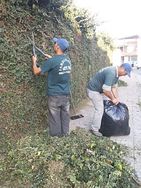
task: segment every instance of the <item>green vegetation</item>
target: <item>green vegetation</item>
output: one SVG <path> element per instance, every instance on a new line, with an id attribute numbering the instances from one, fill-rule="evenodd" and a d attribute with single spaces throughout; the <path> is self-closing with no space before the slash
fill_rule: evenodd
<path id="1" fill-rule="evenodd" d="M 140 107 L 141 109 L 141 100 L 139 100 L 138 104 Z"/>
<path id="2" fill-rule="evenodd" d="M 106 50 L 107 54 L 108 58 L 109 56 L 110 62 L 111 64 L 112 60 L 112 53 L 115 48 L 114 44 L 111 38 L 105 33 L 98 33 L 97 36 L 98 40 L 97 43 L 100 48 L 104 50 Z"/>
<path id="3" fill-rule="evenodd" d="M 110 53 L 113 49 L 112 42 L 106 35 L 96 36 L 96 24 L 85 10 L 77 10 L 71 3 L 71 1 L 52 1 L 57 8 L 55 10 L 51 8 L 52 4 L 46 9 L 41 9 L 35 5 L 31 11 L 28 7 L 25 0 L 1 0 L 0 5 L 1 12 L 0 33 L 0 55 L 1 59 L 0 70 L 0 93 L 1 91 L 0 101 L 0 187 L 4 188 L 18 188 L 45 187 L 60 188 L 64 187 L 89 188 L 110 188 L 119 187 L 136 188 L 132 181 L 132 173 L 122 158 L 123 153 L 121 147 L 105 138 L 98 139 L 83 130 L 73 131 L 69 137 L 59 138 L 50 138 L 45 130 L 47 129 L 47 99 L 45 95 L 45 77 L 37 77 L 32 74 L 31 61 L 31 52 L 32 46 L 30 40 L 32 31 L 34 32 L 36 45 L 48 53 L 53 55 L 51 39 L 54 37 L 65 37 L 70 41 L 71 47 L 68 53 L 72 61 L 72 91 L 74 103 L 78 106 L 86 97 L 86 84 L 89 77 L 99 69 L 110 64 Z M 43 62 L 43 57 L 38 53 L 39 62 Z"/>
<path id="4" fill-rule="evenodd" d="M 1 153 L 3 157 L 0 164 L 0 184 L 4 187 L 10 187 L 19 188 L 24 187 L 28 188 L 35 187 L 39 187 L 46 188 L 50 187 L 67 188 L 71 187 L 78 188 L 103 188 L 118 188 L 116 187 L 125 188 L 134 188 L 136 187 L 132 179 L 132 172 L 122 158 L 125 153 L 125 148 L 123 148 L 119 145 L 113 142 L 106 138 L 96 139 L 98 138 L 82 129 L 78 129 L 78 130 L 71 132 L 70 136 L 62 138 L 58 138 L 56 137 L 52 138 L 47 136 L 47 132 L 44 132 L 44 134 L 37 134 L 33 136 L 27 136 L 21 139 L 13 145 L 7 137 L 7 140 L 3 140 L 3 134 L 0 138 L 1 139 L 0 146 L 2 148 Z"/>
<path id="5" fill-rule="evenodd" d="M 72 61 L 72 94 L 74 103 L 78 106 L 82 100 L 86 98 L 86 86 L 88 78 L 96 71 L 102 67 L 104 67 L 110 63 L 110 59 L 107 55 L 107 51 L 99 47 L 97 43 L 98 39 L 96 35 L 94 27 L 95 23 L 90 21 L 91 20 L 87 12 L 83 10 L 78 10 L 72 5 L 70 1 L 66 2 L 55 11 L 51 11 L 47 9 L 41 9 L 36 5 L 31 12 L 28 8 L 25 0 L 9 0 L 11 1 L 1 0 L 1 17 L 2 19 L 0 33 L 0 51 L 1 63 L 0 67 L 1 73 L 1 101 L 0 126 L 5 132 L 12 136 L 16 134 L 17 137 L 31 132 L 42 132 L 47 125 L 47 100 L 45 96 L 45 77 L 37 77 L 32 74 L 31 61 L 31 57 L 32 45 L 30 41 L 32 31 L 34 32 L 36 45 L 48 53 L 53 55 L 51 39 L 54 37 L 66 37 L 70 42 L 71 47 L 68 53 Z M 39 53 L 38 56 L 39 62 L 42 62 L 44 59 Z M 105 42 L 107 46 L 112 44 Z M 55 1 L 55 7 L 57 2 L 61 1 Z"/>
<path id="6" fill-rule="evenodd" d="M 125 81 L 121 80 L 118 81 L 118 86 L 121 87 L 126 87 L 127 85 L 127 83 Z"/>

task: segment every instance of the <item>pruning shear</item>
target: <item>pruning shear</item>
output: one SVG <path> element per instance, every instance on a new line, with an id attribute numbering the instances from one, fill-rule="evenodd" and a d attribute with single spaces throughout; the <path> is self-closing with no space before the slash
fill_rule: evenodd
<path id="1" fill-rule="evenodd" d="M 29 39 L 33 45 L 32 50 L 32 54 L 36 57 L 37 56 L 36 53 L 36 48 L 42 55 L 46 56 L 46 54 L 39 48 L 35 45 L 34 35 L 32 31 L 32 41 L 28 36 Z"/>
<path id="2" fill-rule="evenodd" d="M 33 43 L 32 50 L 32 54 L 36 57 L 35 44 L 34 35 L 32 31 L 32 45 Z"/>
<path id="3" fill-rule="evenodd" d="M 37 57 L 35 49 L 35 44 L 34 35 L 32 31 L 32 45 L 33 43 L 32 49 L 32 53 L 34 57 L 35 55 L 36 59 Z M 41 67 L 37 64 L 39 63 L 36 63 L 37 67 Z M 30 38 L 30 40 L 31 40 L 31 39 Z"/>

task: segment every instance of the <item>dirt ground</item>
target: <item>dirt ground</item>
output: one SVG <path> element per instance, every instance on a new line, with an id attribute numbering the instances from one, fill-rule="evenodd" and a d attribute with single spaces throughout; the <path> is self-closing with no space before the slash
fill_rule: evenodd
<path id="1" fill-rule="evenodd" d="M 119 88 L 119 93 L 120 101 L 124 103 L 128 106 L 130 119 L 129 120 L 129 125 L 131 129 L 131 131 L 130 135 L 126 136 L 122 136 L 112 137 L 110 139 L 120 144 L 126 145 L 127 146 L 129 150 L 129 154 L 126 158 L 127 161 L 135 171 L 139 184 L 141 184 L 141 69 L 134 68 L 130 79 L 128 76 L 121 78 L 120 79 L 126 82 L 128 86 L 120 87 Z M 86 104 L 79 110 L 78 114 L 83 114 L 84 116 L 85 117 L 76 120 L 72 120 L 70 124 L 70 129 L 72 130 L 78 127 L 84 128 L 88 130 L 93 121 L 93 104 L 88 100 Z"/>

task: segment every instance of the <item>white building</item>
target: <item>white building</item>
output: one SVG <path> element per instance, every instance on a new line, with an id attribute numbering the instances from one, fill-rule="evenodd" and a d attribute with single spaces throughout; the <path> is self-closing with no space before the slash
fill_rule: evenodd
<path id="1" fill-rule="evenodd" d="M 135 35 L 133 36 L 127 37 L 118 39 L 118 47 L 117 47 L 120 51 L 120 59 L 121 63 L 127 63 L 127 62 L 131 64 L 132 66 L 136 66 L 137 68 L 141 67 L 141 37 L 137 35 Z"/>

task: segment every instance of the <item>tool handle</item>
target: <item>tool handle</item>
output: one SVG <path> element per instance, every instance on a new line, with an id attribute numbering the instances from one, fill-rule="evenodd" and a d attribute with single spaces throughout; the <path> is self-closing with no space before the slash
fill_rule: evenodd
<path id="1" fill-rule="evenodd" d="M 36 57 L 36 54 L 34 45 L 33 44 L 32 51 L 32 55 Z"/>
<path id="2" fill-rule="evenodd" d="M 32 54 L 36 57 L 35 44 L 34 35 L 32 31 L 32 46 L 33 44 L 32 50 Z"/>
<path id="3" fill-rule="evenodd" d="M 41 49 L 36 46 L 35 47 L 42 55 L 46 56 L 46 55 Z"/>
<path id="4" fill-rule="evenodd" d="M 29 36 L 28 38 L 32 44 L 33 45 L 32 52 L 33 55 L 36 56 L 36 50 L 38 50 L 42 55 L 46 56 L 46 54 L 39 48 L 35 45 L 34 36 L 33 32 L 32 35 L 32 41 Z"/>

